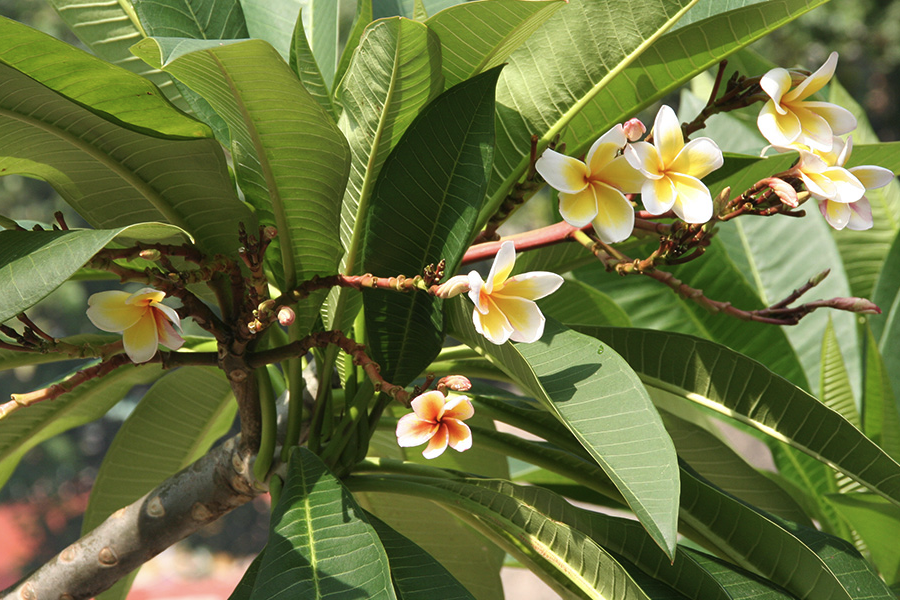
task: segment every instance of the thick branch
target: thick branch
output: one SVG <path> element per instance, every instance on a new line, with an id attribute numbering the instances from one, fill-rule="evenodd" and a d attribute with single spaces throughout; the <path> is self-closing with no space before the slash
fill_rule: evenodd
<path id="1" fill-rule="evenodd" d="M 79 600 L 92 598 L 163 550 L 225 514 L 253 499 L 261 491 L 252 487 L 248 456 L 239 454 L 240 444 L 232 439 L 200 458 L 197 462 L 169 478 L 152 491 L 132 504 L 117 511 L 98 527 L 70 546 L 35 572 L 0 595 L 0 600 L 61 599 Z"/>

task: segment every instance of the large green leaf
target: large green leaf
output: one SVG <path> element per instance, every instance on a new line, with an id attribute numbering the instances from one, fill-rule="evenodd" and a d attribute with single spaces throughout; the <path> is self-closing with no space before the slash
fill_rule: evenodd
<path id="1" fill-rule="evenodd" d="M 136 132 L 119 124 L 116 117 L 105 118 L 85 108 L 85 103 L 102 98 L 115 98 L 114 94 L 92 92 L 90 84 L 70 89 L 71 100 L 4 63 L 0 63 L 0 80 L 4 81 L 0 95 L 0 173 L 21 174 L 47 181 L 93 226 L 99 229 L 110 229 L 138 223 L 162 221 L 181 227 L 193 236 L 200 247 L 208 252 L 234 255 L 237 248 L 237 221 L 253 224 L 253 216 L 237 198 L 229 176 L 225 157 L 214 139 L 170 139 Z M 115 86 L 108 65 L 96 60 L 82 63 L 87 78 L 92 64 L 101 72 L 102 85 Z M 122 75 L 123 85 L 131 87 L 133 75 L 124 71 L 115 71 Z M 50 61 L 53 69 L 64 68 L 66 64 Z M 63 76 L 58 82 L 71 81 Z M 29 68 L 35 65 L 28 59 Z"/>
<path id="2" fill-rule="evenodd" d="M 124 236 L 150 243 L 181 238 L 181 230 L 170 225 L 158 224 L 143 224 L 113 229 L 99 230 L 31 231 L 10 230 L 0 231 L 0 293 L 4 300 L 0 310 L 0 322 L 5 321 L 33 306 L 70 278 L 81 266 L 118 236 Z"/>
<path id="3" fill-rule="evenodd" d="M 603 326 L 626 327 L 632 325 L 629 316 L 623 309 L 606 294 L 594 288 L 575 280 L 566 280 L 560 289 L 539 301 L 538 305 L 543 313 L 565 324 L 570 323 Z"/>
<path id="4" fill-rule="evenodd" d="M 517 0 L 495 0 L 487 2 L 471 2 L 459 4 L 441 11 L 427 19 L 424 24 L 437 33 L 441 41 L 442 67 L 447 88 L 493 67 L 504 63 L 511 53 L 564 4 L 558 0 L 531 2 L 521 2 Z"/>
<path id="5" fill-rule="evenodd" d="M 240 0 L 241 5 L 250 37 L 264 40 L 275 48 L 285 61 L 289 60 L 292 35 L 302 7 L 309 5 L 310 0 Z"/>
<path id="6" fill-rule="evenodd" d="M 309 43 L 303 24 L 303 19 L 298 16 L 291 42 L 289 64 L 307 90 L 319 103 L 326 112 L 336 119 L 338 112 L 329 89 L 324 80 Z"/>
<path id="7" fill-rule="evenodd" d="M 48 0 L 61 18 L 87 47 L 98 56 L 114 64 L 147 78 L 163 91 L 170 100 L 182 109 L 188 110 L 188 105 L 181 97 L 179 91 L 170 76 L 151 67 L 130 52 L 130 47 L 139 41 L 145 36 L 134 8 L 130 2 L 103 2 L 99 3 L 94 0 Z"/>
<path id="8" fill-rule="evenodd" d="M 329 91 L 334 88 L 335 75 L 341 58 L 340 25 L 343 10 L 348 6 L 353 7 L 349 0 L 309 0 L 309 10 L 311 47 L 325 83 Z"/>
<path id="9" fill-rule="evenodd" d="M 422 272 L 425 266 L 446 260 L 446 273 L 454 273 L 470 239 L 489 178 L 494 136 L 494 91 L 500 66 L 453 87 L 439 96 L 413 122 L 384 164 L 370 201 L 362 250 L 362 267 L 365 272 L 413 276 Z M 405 385 L 418 375 L 438 353 L 442 344 L 441 301 L 429 295 L 370 293 L 364 296 L 368 345 L 387 379 L 399 385 Z"/>
<path id="10" fill-rule="evenodd" d="M 228 124 L 233 141 L 232 152 L 238 181 L 244 193 L 257 210 L 261 223 L 275 226 L 279 232 L 281 283 L 286 290 L 314 276 L 335 273 L 342 250 L 338 238 L 340 199 L 346 181 L 349 157 L 346 141 L 328 116 L 269 44 L 256 40 L 224 45 L 208 41 L 203 49 L 180 55 L 179 39 L 147 39 L 134 49 L 146 60 L 171 72 L 209 102 Z M 316 318 L 323 295 L 315 294 L 297 306 L 298 329 L 307 330 Z"/>
<path id="11" fill-rule="evenodd" d="M 563 423 L 609 476 L 656 543 L 671 556 L 674 552 L 677 515 L 678 481 L 675 451 L 658 415 L 644 388 L 632 370 L 616 352 L 594 338 L 576 333 L 548 319 L 542 340 L 531 344 L 515 344 L 493 345 L 475 332 L 471 317 L 471 306 L 466 299 L 458 297 L 444 302 L 448 329 L 451 335 L 483 353 Z"/>
<path id="12" fill-rule="evenodd" d="M 369 519 L 381 540 L 390 561 L 392 578 L 400 600 L 430 600 L 437 598 L 444 600 L 476 600 L 439 562 L 413 542 L 370 514 Z"/>
<path id="13" fill-rule="evenodd" d="M 890 377 L 884 360 L 880 353 L 871 330 L 866 327 L 865 376 L 863 402 L 863 432 L 896 460 L 900 461 L 900 414 L 898 414 L 897 397 L 894 395 Z"/>
<path id="14" fill-rule="evenodd" d="M 583 328 L 585 332 L 598 337 L 615 348 L 640 375 L 645 385 L 663 389 L 737 420 L 829 464 L 848 476 L 900 505 L 900 466 L 842 417 L 799 388 L 771 372 L 763 365 L 715 343 L 679 334 L 641 330 Z"/>
<path id="15" fill-rule="evenodd" d="M 867 548 L 871 552 L 873 561 L 888 584 L 894 587 L 900 580 L 900 546 L 896 543 L 900 533 L 900 508 L 873 494 L 859 493 L 829 495 L 828 500 L 834 504 L 837 511 L 845 517 L 864 540 Z"/>
<path id="16" fill-rule="evenodd" d="M 841 352 L 841 347 L 830 320 L 829 320 L 822 339 L 820 385 L 820 398 L 825 405 L 842 415 L 845 419 L 857 428 L 861 428 L 861 418 L 853 394 L 847 370 Z"/>
<path id="17" fill-rule="evenodd" d="M 572 0 L 555 14 L 511 55 L 497 88 L 497 150 L 488 199 L 479 218 L 479 225 L 483 225 L 498 208 L 512 185 L 522 176 L 528 166 L 532 135 L 539 135 L 542 148 L 573 121 L 574 117 L 624 69 L 672 25 L 697 0 Z"/>
<path id="18" fill-rule="evenodd" d="M 83 519 L 82 534 L 89 532 L 117 510 L 135 501 L 164 480 L 203 455 L 219 437 L 227 433 L 234 419 L 236 408 L 228 381 L 219 369 L 188 367 L 169 373 L 154 384 L 119 429 L 99 469 Z M 125 597 L 130 586 L 130 578 L 127 583 L 120 582 L 100 597 L 106 600 Z"/>
<path id="19" fill-rule="evenodd" d="M 416 4 L 419 0 L 378 0 L 374 5 L 374 17 L 377 19 L 396 16 L 403 16 L 409 18 L 413 18 Z M 433 15 L 437 12 L 458 4 L 468 1 L 469 0 L 421 0 L 421 5 L 429 15 Z"/>
<path id="20" fill-rule="evenodd" d="M 395 599 L 387 556 L 375 531 L 352 496 L 316 456 L 305 448 L 294 448 L 288 464 L 288 473 L 279 503 L 273 509 L 269 541 L 259 568 L 251 598 L 270 600 L 300 597 L 314 599 L 357 596 L 373 599 Z"/>
<path id="21" fill-rule="evenodd" d="M 890 385 L 893 390 L 900 390 L 900 234 L 897 235 L 884 262 L 871 299 L 882 309 L 882 315 L 870 317 L 869 322 L 883 360 L 886 372 L 890 381 Z"/>

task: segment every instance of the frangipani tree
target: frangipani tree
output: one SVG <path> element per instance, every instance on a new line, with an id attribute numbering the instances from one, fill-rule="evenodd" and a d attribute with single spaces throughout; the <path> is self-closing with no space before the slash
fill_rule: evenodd
<path id="1" fill-rule="evenodd" d="M 894 343 L 900 205 L 892 176 L 900 167 L 896 144 L 875 141 L 862 113 L 831 77 L 836 56 L 812 73 L 770 66 L 744 47 L 823 2 L 814 0 L 767 0 L 739 3 L 690 0 L 514 0 L 386 2 L 359 0 L 348 32 L 341 25 L 347 2 L 220 0 L 97 3 L 49 0 L 94 56 L 10 20 L 0 20 L 0 172 L 47 180 L 91 228 L 69 228 L 66 213 L 30 228 L 5 217 L 0 235 L 0 319 L 2 368 L 80 359 L 74 373 L 39 390 L 19 390 L 0 409 L 0 478 L 7 479 L 27 449 L 62 431 L 100 417 L 136 385 L 152 384 L 116 437 L 93 488 L 82 539 L 5 594 L 9 598 L 124 598 L 132 571 L 157 552 L 262 493 L 273 497 L 270 538 L 231 598 L 500 598 L 499 570 L 507 552 L 567 598 L 895 598 L 900 562 L 894 536 L 900 514 L 900 424 L 892 388 L 900 385 Z M 94 295 L 85 310 L 103 334 L 56 339 L 31 322 L 26 312 L 68 279 L 110 276 L 128 285 Z M 562 221 L 505 238 L 503 223 L 548 182 L 557 191 Z M 777 473 L 760 472 L 731 447 L 716 425 L 721 419 L 760 438 L 772 449 Z M 691 83 L 708 101 L 683 90 L 676 115 L 670 95 Z M 241 433 L 214 446 L 238 414 Z M 772 144 L 766 157 L 729 151 Z M 206 335 L 182 335 L 183 322 L 194 321 Z M 629 511 L 635 519 L 612 516 L 603 507 Z"/>

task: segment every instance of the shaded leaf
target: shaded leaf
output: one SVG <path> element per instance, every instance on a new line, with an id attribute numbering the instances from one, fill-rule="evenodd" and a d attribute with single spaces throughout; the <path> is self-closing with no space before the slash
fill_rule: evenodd
<path id="1" fill-rule="evenodd" d="M 600 291 L 576 280 L 566 280 L 561 288 L 552 294 L 538 301 L 538 305 L 543 313 L 565 324 L 569 323 L 584 324 L 600 326 L 626 327 L 631 325 L 630 319 L 627 313 L 607 295 Z"/>
<path id="2" fill-rule="evenodd" d="M 301 7 L 309 5 L 309 0 L 240 0 L 250 38 L 263 39 L 275 48 L 285 61 L 289 60 L 292 37 L 297 19 L 299 18 Z"/>
<path id="3" fill-rule="evenodd" d="M 842 415 L 845 419 L 856 427 L 861 429 L 861 422 L 848 375 L 841 352 L 841 348 L 830 319 L 823 335 L 821 355 L 820 394 L 822 402 L 828 407 Z"/>
<path id="4" fill-rule="evenodd" d="M 900 414 L 898 414 L 897 400 L 894 394 L 886 365 L 880 353 L 871 330 L 866 327 L 865 372 L 863 407 L 863 432 L 896 460 L 900 461 Z"/>
<path id="5" fill-rule="evenodd" d="M 872 555 L 873 561 L 889 585 L 896 585 L 900 579 L 900 548 L 896 543 L 900 533 L 900 509 L 877 495 L 866 493 L 830 494 L 827 499 L 833 503 L 838 512 L 846 518 L 863 539 Z"/>
<path id="6" fill-rule="evenodd" d="M 338 112 L 334 104 L 330 93 L 310 47 L 303 25 L 302 13 L 297 18 L 290 49 L 289 65 L 296 74 L 305 88 L 319 103 L 325 111 L 331 115 L 333 119 L 337 119 Z"/>

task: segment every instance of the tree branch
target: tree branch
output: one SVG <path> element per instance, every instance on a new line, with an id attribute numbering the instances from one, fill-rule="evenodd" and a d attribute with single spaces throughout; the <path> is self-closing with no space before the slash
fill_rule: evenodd
<path id="1" fill-rule="evenodd" d="M 239 453 L 241 446 L 234 437 L 208 453 L 190 466 L 169 478 L 149 493 L 130 505 L 119 510 L 95 529 L 67 548 L 39 569 L 0 595 L 0 600 L 89 599 L 109 588 L 117 581 L 163 550 L 225 514 L 251 500 L 263 491 L 253 487 L 249 455 Z"/>

